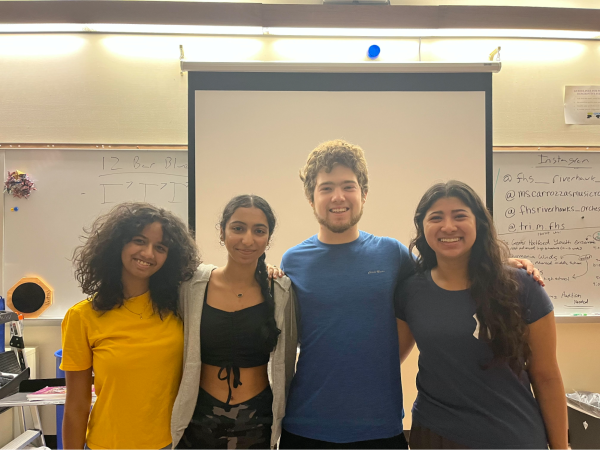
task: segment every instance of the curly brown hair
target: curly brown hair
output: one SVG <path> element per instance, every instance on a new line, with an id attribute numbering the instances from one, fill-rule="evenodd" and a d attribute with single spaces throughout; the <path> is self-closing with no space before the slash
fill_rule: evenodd
<path id="1" fill-rule="evenodd" d="M 519 300 L 519 286 L 515 278 L 515 272 L 505 264 L 509 256 L 509 251 L 505 243 L 498 239 L 492 217 L 477 194 L 467 184 L 453 180 L 446 183 L 438 183 L 428 189 L 418 204 L 414 218 L 417 235 L 411 242 L 409 248 L 411 252 L 416 247 L 419 252 L 416 262 L 418 272 L 422 273 L 437 266 L 437 256 L 425 239 L 423 222 L 426 214 L 436 201 L 442 198 L 454 197 L 460 200 L 471 209 L 476 219 L 476 239 L 471 250 L 468 268 L 468 273 L 471 284 L 470 293 L 476 304 L 476 312 L 480 325 L 479 338 L 490 345 L 494 359 L 483 367 L 506 362 L 518 376 L 526 367 L 532 352 L 527 342 L 528 329 L 523 308 Z"/>
<path id="2" fill-rule="evenodd" d="M 367 165 L 363 150 L 358 146 L 349 143 L 343 140 L 338 139 L 324 142 L 311 151 L 303 168 L 300 169 L 300 178 L 304 184 L 305 195 L 310 202 L 314 202 L 314 193 L 318 173 L 323 170 L 328 173 L 338 164 L 343 165 L 351 169 L 355 174 L 363 197 L 368 193 L 368 174 Z"/>
<path id="3" fill-rule="evenodd" d="M 190 280 L 201 261 L 196 244 L 183 221 L 170 212 L 147 203 L 126 202 L 115 206 L 110 212 L 97 218 L 90 228 L 84 228 L 84 244 L 76 248 L 73 255 L 75 274 L 83 292 L 91 298 L 93 309 L 100 311 L 107 311 L 123 305 L 122 264 L 121 255 L 123 247 L 144 229 L 147 225 L 157 222 L 161 223 L 163 234 L 163 242 L 169 249 L 167 258 L 163 266 L 149 279 L 149 288 L 154 310 L 162 317 L 170 312 L 178 315 L 178 289 L 181 282 Z"/>

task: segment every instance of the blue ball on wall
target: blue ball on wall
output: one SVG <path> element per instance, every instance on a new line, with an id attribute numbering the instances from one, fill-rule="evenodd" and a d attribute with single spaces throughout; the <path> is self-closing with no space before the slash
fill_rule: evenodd
<path id="1" fill-rule="evenodd" d="M 370 59 L 374 59 L 378 57 L 381 51 L 380 47 L 377 45 L 371 45 L 368 49 L 368 56 Z"/>

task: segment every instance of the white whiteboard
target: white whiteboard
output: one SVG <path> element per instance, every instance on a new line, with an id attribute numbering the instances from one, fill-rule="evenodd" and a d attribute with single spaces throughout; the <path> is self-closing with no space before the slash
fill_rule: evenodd
<path id="1" fill-rule="evenodd" d="M 540 269 L 546 281 L 546 289 L 554 304 L 556 316 L 591 315 L 600 315 L 600 153 L 585 152 L 495 152 L 494 157 L 494 215 L 499 234 L 509 245 L 513 256 L 528 258 Z"/>
<path id="2" fill-rule="evenodd" d="M 188 220 L 187 170 L 187 151 L 147 151 L 39 150 L 18 150 L 6 150 L 5 157 L 5 171 L 21 170 L 32 178 L 37 188 L 28 199 L 16 199 L 6 193 L 4 199 L 4 286 L 6 291 L 22 277 L 38 276 L 54 289 L 54 304 L 42 314 L 41 318 L 62 318 L 69 307 L 84 298 L 73 275 L 71 259 L 74 248 L 79 245 L 83 227 L 89 226 L 98 215 L 105 212 L 118 203 L 125 201 L 146 201 L 172 211 L 187 224 Z M 19 212 L 10 211 L 18 206 Z"/>
<path id="3" fill-rule="evenodd" d="M 279 91 L 199 91 L 195 92 L 196 206 L 196 229 L 204 260 L 214 264 L 223 264 L 226 260 L 226 252 L 220 245 L 215 225 L 224 205 L 233 195 L 251 193 L 261 195 L 271 204 L 280 222 L 266 260 L 278 265 L 284 252 L 317 232 L 318 226 L 304 193 L 298 170 L 303 166 L 310 151 L 323 141 L 341 138 L 364 148 L 369 170 L 369 191 L 359 228 L 375 235 L 395 237 L 407 246 L 414 232 L 413 217 L 416 206 L 423 193 L 435 182 L 459 179 L 469 183 L 484 199 L 486 191 L 486 105 L 484 92 L 442 92 L 402 91 L 373 92 Z"/>

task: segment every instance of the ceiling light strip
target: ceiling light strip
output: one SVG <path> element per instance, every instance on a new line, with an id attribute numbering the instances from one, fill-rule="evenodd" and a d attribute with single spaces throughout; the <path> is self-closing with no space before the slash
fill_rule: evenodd
<path id="1" fill-rule="evenodd" d="M 539 30 L 523 29 L 378 29 L 356 28 L 297 28 L 242 26 L 165 25 L 119 24 L 79 24 L 67 23 L 65 24 L 0 24 L 0 33 L 96 33 L 117 34 L 121 33 L 134 34 L 176 34 L 199 35 L 258 35 L 300 37 L 370 37 L 393 38 L 450 38 L 454 37 L 473 38 L 575 39 L 590 40 L 600 39 L 600 31 Z"/>

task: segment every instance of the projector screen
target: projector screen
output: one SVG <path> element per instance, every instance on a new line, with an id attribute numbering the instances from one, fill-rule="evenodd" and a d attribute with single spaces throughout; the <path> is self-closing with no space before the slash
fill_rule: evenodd
<path id="1" fill-rule="evenodd" d="M 324 140 L 343 139 L 364 148 L 369 168 L 369 191 L 359 229 L 378 235 L 395 237 L 407 246 L 414 235 L 413 214 L 419 200 L 427 188 L 436 182 L 457 179 L 468 183 L 491 205 L 492 186 L 491 167 L 491 74 L 407 74 L 219 73 L 193 72 L 189 77 L 190 225 L 194 229 L 205 262 L 221 265 L 226 261 L 226 251 L 220 246 L 216 224 L 224 206 L 234 195 L 252 193 L 264 197 L 276 212 L 278 223 L 266 261 L 278 265 L 284 252 L 317 232 L 318 226 L 298 175 L 310 151 Z"/>

